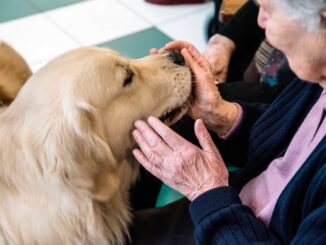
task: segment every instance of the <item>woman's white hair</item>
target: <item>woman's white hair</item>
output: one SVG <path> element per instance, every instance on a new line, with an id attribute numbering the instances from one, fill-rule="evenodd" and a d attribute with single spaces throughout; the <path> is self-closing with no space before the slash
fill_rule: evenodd
<path id="1" fill-rule="evenodd" d="M 288 14 L 290 18 L 294 18 L 301 22 L 302 25 L 309 31 L 316 31 L 320 29 L 323 24 L 323 19 L 321 13 L 326 10 L 326 0 L 275 0 L 279 7 L 284 10 L 286 14 Z"/>

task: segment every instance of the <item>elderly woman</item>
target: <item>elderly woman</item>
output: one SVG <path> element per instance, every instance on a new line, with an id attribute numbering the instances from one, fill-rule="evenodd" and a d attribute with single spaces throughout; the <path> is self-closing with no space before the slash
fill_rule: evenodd
<path id="1" fill-rule="evenodd" d="M 140 148 L 132 151 L 137 160 L 148 170 L 168 185 L 185 195 L 190 200 L 189 213 L 194 225 L 195 233 L 194 238 L 198 244 L 236 244 L 257 243 L 326 244 L 326 92 L 326 0 L 258 0 L 260 7 L 258 22 L 261 27 L 265 28 L 267 38 L 273 46 L 284 52 L 292 69 L 297 76 L 270 106 L 225 102 L 214 85 L 214 79 L 208 63 L 190 43 L 178 41 L 167 44 L 163 49 L 178 48 L 196 76 L 196 98 L 189 112 L 190 116 L 196 120 L 194 130 L 201 147 L 197 147 L 178 135 L 155 118 L 151 117 L 146 121 L 136 121 L 133 135 Z M 174 204 L 160 216 L 153 210 L 144 214 L 146 219 L 135 219 L 134 244 L 188 244 L 192 242 L 186 236 L 193 236 L 192 226 L 187 225 L 189 221 L 182 211 L 185 204 Z M 205 126 L 216 133 L 224 143 L 235 143 L 231 153 L 235 158 L 244 153 L 246 158 L 241 171 L 229 174 L 222 157 L 225 154 L 217 149 Z M 139 234 L 137 221 L 142 220 L 142 225 L 151 224 L 157 231 L 155 235 L 148 234 Z M 169 226 L 161 225 L 156 217 L 161 217 L 163 224 L 169 222 Z M 179 220 L 177 225 L 172 224 L 174 220 Z"/>

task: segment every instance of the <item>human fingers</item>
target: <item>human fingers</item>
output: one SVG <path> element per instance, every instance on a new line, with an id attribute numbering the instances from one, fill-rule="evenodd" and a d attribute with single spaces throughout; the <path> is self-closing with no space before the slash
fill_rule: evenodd
<path id="1" fill-rule="evenodd" d="M 193 72 L 197 79 L 201 77 L 202 77 L 202 75 L 206 73 L 209 69 L 204 66 L 203 68 L 202 64 L 204 63 L 200 63 L 196 60 L 194 58 L 190 53 L 188 49 L 182 49 L 181 52 L 187 64 Z"/>
<path id="2" fill-rule="evenodd" d="M 198 63 L 200 67 L 206 71 L 209 71 L 210 67 L 210 65 L 208 61 L 206 59 L 194 46 L 190 46 L 186 48 L 193 60 Z"/>
<path id="3" fill-rule="evenodd" d="M 132 152 L 137 161 L 147 170 L 155 176 L 160 179 L 162 178 L 162 172 L 160 168 L 160 165 L 154 164 L 148 160 L 141 150 L 137 149 L 134 149 Z"/>
<path id="4" fill-rule="evenodd" d="M 149 161 L 153 164 L 157 165 L 161 165 L 163 162 L 163 160 L 159 154 L 153 150 L 153 149 L 144 138 L 141 133 L 137 130 L 133 130 L 132 134 L 142 153 L 146 158 Z"/>
<path id="5" fill-rule="evenodd" d="M 166 143 L 169 147 L 173 149 L 177 149 L 183 146 L 187 141 L 180 136 L 167 126 L 158 119 L 154 117 L 149 117 L 148 120 L 148 122 L 150 125 L 159 135 Z"/>
<path id="6" fill-rule="evenodd" d="M 164 47 L 163 47 L 159 49 L 153 48 L 150 49 L 149 53 L 153 55 L 156 54 L 163 53 L 167 51 Z"/>
<path id="7" fill-rule="evenodd" d="M 154 154 L 147 148 L 149 147 L 157 154 L 161 156 L 168 155 L 171 151 L 170 147 L 165 143 L 162 139 L 149 125 L 143 121 L 138 120 L 140 121 L 136 121 L 134 125 L 135 125 L 136 130 L 132 133 L 137 133 L 141 134 L 141 138 L 140 139 L 145 141 L 148 145 L 144 144 L 144 150 L 146 150 L 145 154 L 148 158 L 149 154 Z"/>
<path id="8" fill-rule="evenodd" d="M 217 74 L 214 73 L 215 80 L 215 84 L 224 83 L 226 82 L 228 69 L 226 69 L 221 72 Z"/>
<path id="9" fill-rule="evenodd" d="M 198 119 L 195 123 L 195 134 L 202 148 L 205 152 L 211 153 L 215 155 L 219 153 L 208 131 L 204 124 L 204 123 L 202 119 Z"/>
<path id="10" fill-rule="evenodd" d="M 153 55 L 153 54 L 157 54 L 158 53 L 158 49 L 154 48 L 151 48 L 149 51 L 149 53 Z"/>
<path id="11" fill-rule="evenodd" d="M 209 89 L 212 85 L 216 86 L 214 84 L 215 80 L 211 69 L 209 64 L 208 63 L 202 56 L 197 59 L 199 60 L 195 60 L 193 56 L 190 53 L 188 49 L 182 49 L 181 52 L 187 64 L 193 72 L 196 78 L 196 84 L 198 85 L 198 89 L 199 87 L 206 88 L 202 90 L 205 91 L 205 89 Z"/>
<path id="12" fill-rule="evenodd" d="M 173 41 L 168 43 L 163 47 L 167 50 L 171 49 L 175 49 L 182 50 L 184 48 L 188 48 L 192 46 L 194 46 L 190 43 L 185 41 L 177 40 L 175 41 Z"/>
<path id="13" fill-rule="evenodd" d="M 181 53 L 185 59 L 185 60 L 187 64 L 190 68 L 195 74 L 195 75 L 199 75 L 197 74 L 203 71 L 202 70 L 198 63 L 195 61 L 187 49 L 185 49 L 185 48 L 181 50 Z"/>

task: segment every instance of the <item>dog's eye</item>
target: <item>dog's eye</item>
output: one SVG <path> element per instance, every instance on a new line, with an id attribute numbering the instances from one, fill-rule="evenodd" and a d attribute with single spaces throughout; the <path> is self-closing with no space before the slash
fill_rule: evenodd
<path id="1" fill-rule="evenodd" d="M 124 81 L 123 86 L 123 87 L 127 86 L 132 83 L 133 78 L 134 74 L 131 70 L 128 70 L 127 73 L 127 75 Z"/>

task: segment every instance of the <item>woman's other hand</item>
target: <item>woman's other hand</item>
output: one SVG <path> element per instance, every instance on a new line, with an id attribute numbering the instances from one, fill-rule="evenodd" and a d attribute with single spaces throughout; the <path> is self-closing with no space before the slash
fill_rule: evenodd
<path id="1" fill-rule="evenodd" d="M 193 200 L 203 193 L 214 188 L 228 185 L 228 172 L 218 150 L 215 146 L 202 120 L 197 120 L 195 124 L 195 133 L 202 148 L 201 149 L 184 139 L 156 118 L 150 117 L 147 122 L 142 121 L 138 121 L 134 124 L 136 128 L 133 132 L 133 136 L 140 148 L 132 151 L 137 160 L 150 172 L 172 188 L 186 196 L 189 200 Z"/>

